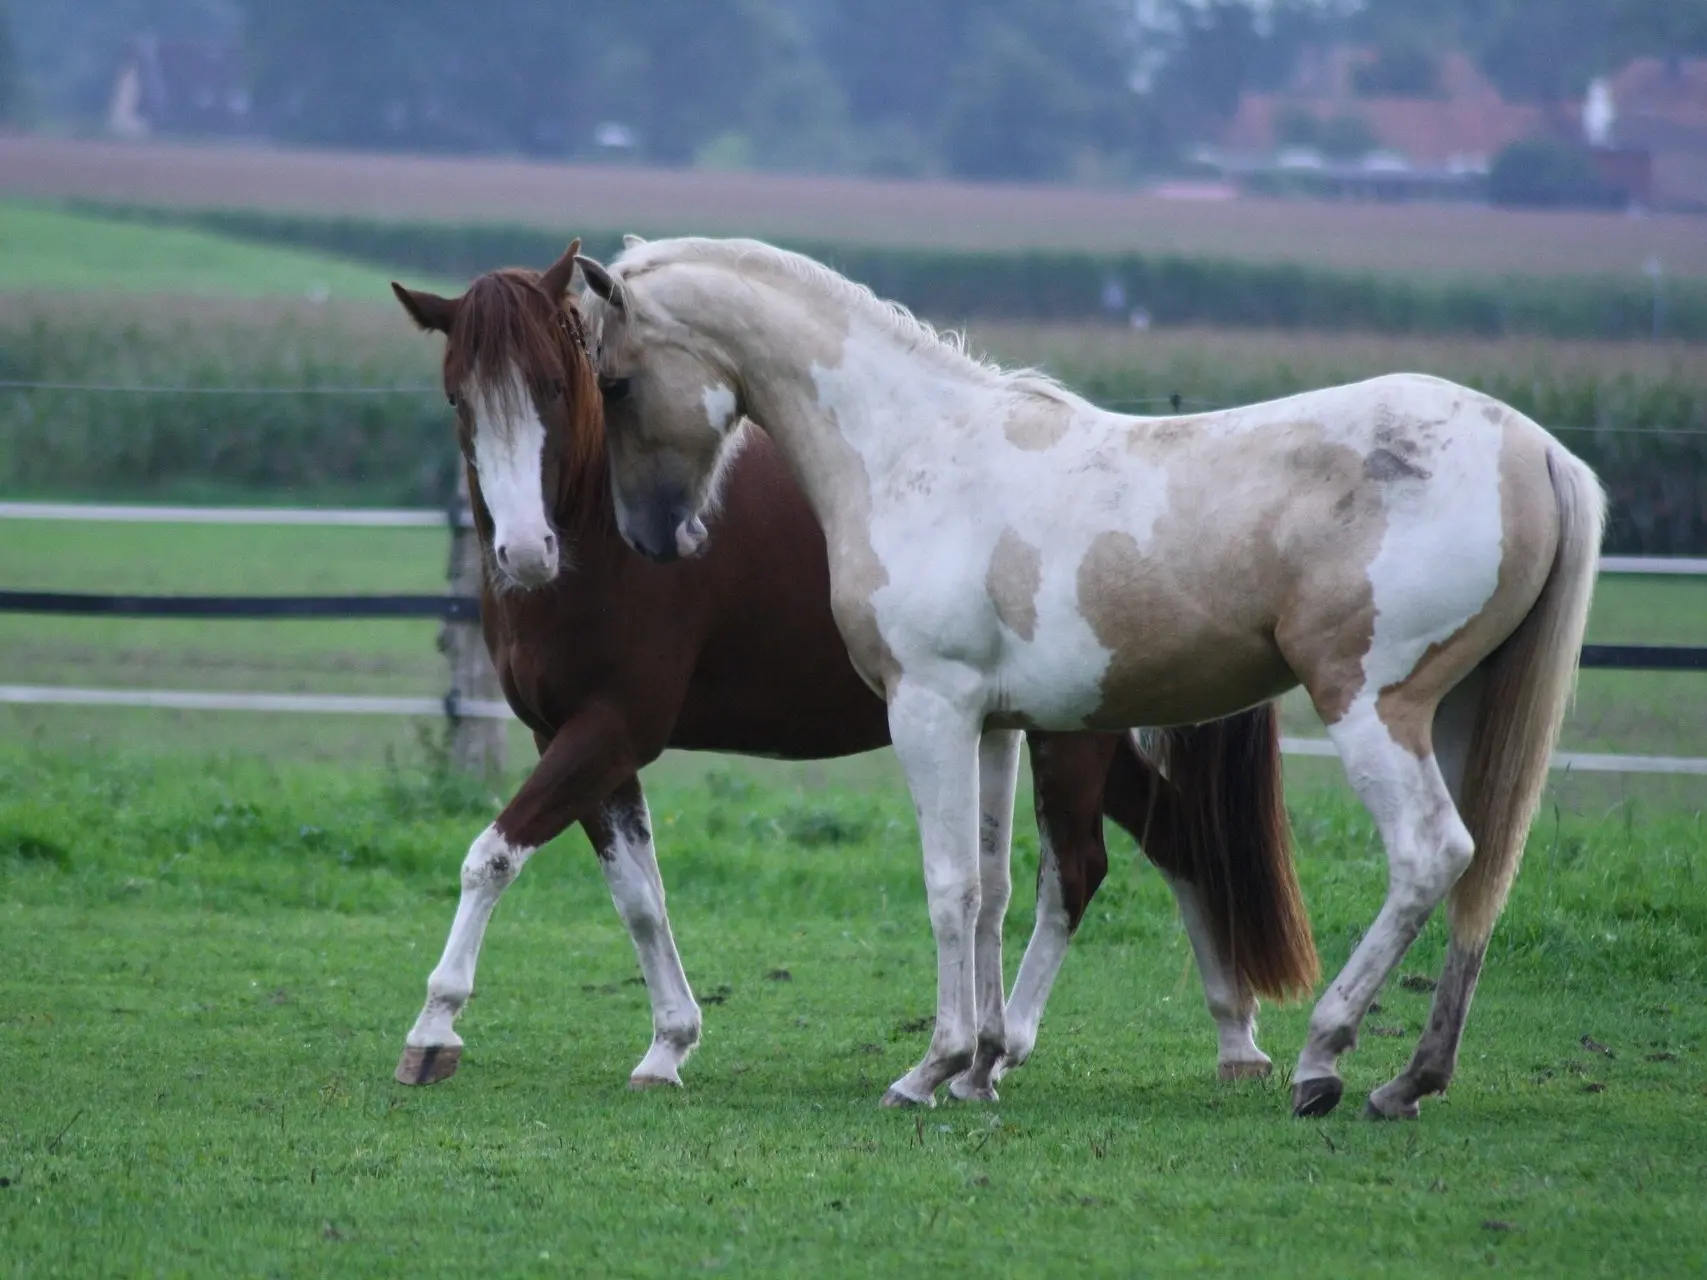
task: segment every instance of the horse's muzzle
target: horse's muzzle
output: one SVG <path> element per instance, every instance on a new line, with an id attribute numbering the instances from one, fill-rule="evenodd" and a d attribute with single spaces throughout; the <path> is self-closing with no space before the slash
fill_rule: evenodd
<path id="1" fill-rule="evenodd" d="M 696 555 L 704 548 L 708 538 L 707 530 L 699 517 L 688 513 L 680 506 L 668 505 L 655 508 L 639 520 L 619 521 L 619 528 L 625 541 L 636 551 L 656 563 L 665 564 Z"/>

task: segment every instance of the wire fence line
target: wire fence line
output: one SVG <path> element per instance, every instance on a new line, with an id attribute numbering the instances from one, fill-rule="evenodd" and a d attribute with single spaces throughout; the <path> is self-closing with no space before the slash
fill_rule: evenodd
<path id="1" fill-rule="evenodd" d="M 332 527 L 445 527 L 453 515 L 453 510 L 352 508 L 226 507 L 18 502 L 0 501 L 0 519 L 46 521 Z M 1606 556 L 1601 559 L 1602 575 L 1629 575 L 1707 577 L 1707 557 Z M 472 519 L 464 508 L 456 508 L 454 515 L 464 528 L 471 527 Z"/>
<path id="2" fill-rule="evenodd" d="M 169 396 L 280 397 L 305 396 L 443 396 L 443 387 L 421 385 L 363 386 L 173 386 L 153 384 L 112 384 L 0 379 L 0 391 L 39 391 Z M 1097 402 L 1100 408 L 1119 411 L 1168 407 L 1173 412 L 1209 412 L 1246 406 L 1175 395 L 1120 399 Z M 1594 425 L 1590 426 L 1563 426 L 1548 428 L 1556 432 L 1656 436 L 1672 438 L 1707 437 L 1707 428 Z"/>

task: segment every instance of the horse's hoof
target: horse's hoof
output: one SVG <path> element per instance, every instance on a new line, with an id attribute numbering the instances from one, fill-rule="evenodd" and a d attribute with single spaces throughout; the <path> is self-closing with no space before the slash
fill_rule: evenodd
<path id="1" fill-rule="evenodd" d="M 412 1086 L 430 1085 L 450 1078 L 458 1069 L 462 1047 L 458 1045 L 443 1046 L 406 1046 L 395 1070 L 395 1079 L 400 1083 Z"/>
<path id="2" fill-rule="evenodd" d="M 1269 1078 L 1272 1072 L 1272 1062 L 1265 1060 L 1256 1061 L 1229 1061 L 1218 1063 L 1218 1076 L 1221 1081 L 1231 1081 Z"/>
<path id="3" fill-rule="evenodd" d="M 885 1093 L 880 1102 L 880 1107 L 901 1109 L 908 1108 L 927 1108 L 934 1107 L 935 1103 L 934 1098 L 922 1100 L 913 1098 L 891 1086 Z"/>
<path id="4" fill-rule="evenodd" d="M 1293 1115 L 1298 1118 L 1319 1118 L 1332 1112 L 1340 1101 L 1343 1094 L 1343 1082 L 1337 1077 L 1323 1077 L 1301 1081 L 1294 1084 L 1293 1093 Z"/>
<path id="5" fill-rule="evenodd" d="M 993 1085 L 973 1086 L 958 1079 L 949 1085 L 949 1095 L 958 1101 L 971 1102 L 996 1102 L 1000 1099 Z"/>
<path id="6" fill-rule="evenodd" d="M 1419 1119 L 1420 1109 L 1417 1101 L 1396 1094 L 1385 1096 L 1390 1086 L 1375 1090 L 1368 1098 L 1364 1114 L 1366 1119 L 1387 1121 L 1414 1120 Z"/>
<path id="7" fill-rule="evenodd" d="M 632 1090 L 640 1091 L 663 1088 L 683 1088 L 682 1082 L 678 1076 L 664 1076 L 652 1074 L 637 1074 L 630 1076 L 628 1087 Z"/>

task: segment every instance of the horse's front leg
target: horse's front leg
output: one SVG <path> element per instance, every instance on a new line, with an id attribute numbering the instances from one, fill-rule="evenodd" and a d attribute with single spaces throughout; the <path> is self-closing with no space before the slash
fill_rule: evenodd
<path id="1" fill-rule="evenodd" d="M 975 934 L 980 904 L 978 816 L 980 713 L 930 688 L 904 680 L 890 702 L 889 719 L 895 750 L 907 780 L 919 821 L 929 911 L 938 951 L 937 1013 L 931 1044 L 923 1060 L 885 1092 L 885 1106 L 933 1105 L 936 1087 L 970 1067 L 976 1042 Z"/>
<path id="2" fill-rule="evenodd" d="M 568 722 L 553 738 L 529 778 L 492 824 L 474 842 L 462 865 L 460 899 L 442 957 L 428 978 L 426 1003 L 410 1032 L 395 1073 L 397 1081 L 413 1085 L 431 1084 L 447 1078 L 458 1069 L 463 1042 L 452 1026 L 472 994 L 478 955 L 489 919 L 501 896 L 534 852 L 593 807 L 636 769 L 623 724 L 609 712 L 588 711 Z"/>
<path id="3" fill-rule="evenodd" d="M 597 811 L 581 821 L 596 851 L 614 903 L 632 940 L 652 1005 L 653 1039 L 649 1049 L 630 1076 L 632 1088 L 682 1084 L 678 1070 L 700 1040 L 701 1012 L 693 996 L 678 953 L 665 906 L 665 891 L 657 865 L 648 809 L 638 778 L 631 778 L 616 788 Z"/>
<path id="4" fill-rule="evenodd" d="M 994 1083 L 1007 1048 L 1002 932 L 1011 893 L 1011 836 L 1021 737 L 1020 731 L 994 730 L 984 733 L 979 750 L 979 858 L 980 904 L 975 933 L 975 982 L 977 1009 L 977 1046 L 972 1066 L 950 1083 L 950 1093 L 958 1099 L 970 1101 L 997 1101 Z"/>

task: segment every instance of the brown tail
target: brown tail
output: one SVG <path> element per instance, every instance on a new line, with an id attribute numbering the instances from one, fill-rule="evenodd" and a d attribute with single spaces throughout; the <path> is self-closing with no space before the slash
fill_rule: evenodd
<path id="1" fill-rule="evenodd" d="M 1108 776 L 1104 812 L 1137 839 L 1147 856 L 1168 874 L 1200 886 L 1221 948 L 1253 991 L 1276 999 L 1310 992 L 1319 977 L 1319 963 L 1293 865 L 1289 825 L 1283 799 L 1277 710 L 1269 704 L 1223 720 L 1156 733 L 1142 753 L 1131 735 L 1124 735 Z M 1158 766 L 1166 779 L 1159 786 L 1152 780 Z"/>

